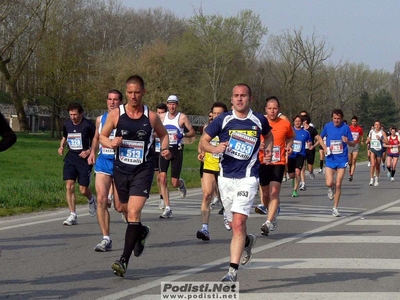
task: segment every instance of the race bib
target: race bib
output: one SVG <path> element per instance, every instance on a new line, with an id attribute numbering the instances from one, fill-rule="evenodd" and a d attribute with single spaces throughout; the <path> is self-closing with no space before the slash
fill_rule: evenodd
<path id="1" fill-rule="evenodd" d="M 380 141 L 378 140 L 371 140 L 370 148 L 371 147 L 373 149 L 378 151 L 382 149 L 382 146 Z"/>
<path id="2" fill-rule="evenodd" d="M 279 162 L 281 159 L 280 150 L 280 146 L 273 146 L 272 153 L 272 157 L 271 162 L 274 163 Z"/>
<path id="3" fill-rule="evenodd" d="M 125 140 L 123 138 L 121 146 L 119 148 L 119 160 L 123 163 L 130 165 L 139 165 L 143 163 L 144 157 L 144 143 L 143 141 L 139 141 Z"/>
<path id="4" fill-rule="evenodd" d="M 351 132 L 353 139 L 353 140 L 357 142 L 359 138 L 359 133 L 357 132 Z"/>
<path id="5" fill-rule="evenodd" d="M 160 152 L 161 150 L 161 143 L 159 138 L 155 138 L 155 152 Z"/>
<path id="6" fill-rule="evenodd" d="M 115 154 L 114 149 L 110 148 L 102 147 L 101 152 L 102 154 L 107 155 L 113 155 Z M 115 130 L 114 128 L 109 137 L 110 140 L 113 140 L 115 137 L 116 128 Z"/>
<path id="7" fill-rule="evenodd" d="M 228 146 L 225 151 L 225 154 L 239 160 L 247 160 L 251 157 L 255 147 L 257 140 L 257 138 L 238 132 L 233 132 L 229 140 Z"/>
<path id="8" fill-rule="evenodd" d="M 302 142 L 297 140 L 294 140 L 293 143 L 293 152 L 297 153 L 301 152 L 302 148 Z"/>
<path id="9" fill-rule="evenodd" d="M 210 142 L 211 145 L 216 147 L 217 146 L 219 145 L 219 137 L 214 137 L 216 138 L 213 138 Z M 213 153 L 212 156 L 214 158 L 220 158 L 220 153 Z"/>
<path id="10" fill-rule="evenodd" d="M 68 145 L 71 150 L 83 150 L 82 137 L 81 133 L 68 133 L 67 137 L 67 141 Z"/>
<path id="11" fill-rule="evenodd" d="M 399 153 L 399 149 L 396 145 L 396 147 L 391 148 L 391 152 L 392 154 L 396 154 Z"/>
<path id="12" fill-rule="evenodd" d="M 334 154 L 342 154 L 343 152 L 343 144 L 341 140 L 332 140 L 330 141 L 330 145 L 331 153 Z"/>
<path id="13" fill-rule="evenodd" d="M 176 129 L 168 129 L 167 132 L 168 130 L 169 140 L 169 144 L 172 145 L 177 145 L 178 143 L 178 130 Z"/>

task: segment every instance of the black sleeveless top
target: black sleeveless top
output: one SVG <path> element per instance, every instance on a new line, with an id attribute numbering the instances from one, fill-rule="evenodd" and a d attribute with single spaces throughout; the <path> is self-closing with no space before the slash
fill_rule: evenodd
<path id="1" fill-rule="evenodd" d="M 153 162 L 151 161 L 152 151 L 150 149 L 154 139 L 153 132 L 149 118 L 149 110 L 147 106 L 143 105 L 143 115 L 138 119 L 133 119 L 128 116 L 125 110 L 125 106 L 120 104 L 119 111 L 120 109 L 120 114 L 116 130 L 116 136 L 122 136 L 123 140 L 121 146 L 116 150 L 115 167 L 121 172 L 131 174 L 137 171 L 139 167 L 148 166 L 153 167 Z"/>

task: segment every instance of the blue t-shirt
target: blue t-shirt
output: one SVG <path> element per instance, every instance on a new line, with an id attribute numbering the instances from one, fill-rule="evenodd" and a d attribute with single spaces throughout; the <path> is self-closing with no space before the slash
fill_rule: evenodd
<path id="1" fill-rule="evenodd" d="M 259 174 L 259 164 L 258 156 L 260 145 L 260 135 L 267 135 L 272 129 L 264 115 L 254 112 L 250 110 L 246 118 L 240 118 L 232 111 L 226 112 L 220 115 L 216 118 L 206 127 L 205 132 L 213 138 L 218 135 L 221 142 L 230 142 L 222 156 L 220 162 L 220 176 L 228 178 L 242 178 L 254 176 L 258 178 Z"/>
<path id="2" fill-rule="evenodd" d="M 306 143 L 311 141 L 311 136 L 309 132 L 303 128 L 299 129 L 293 128 L 293 129 L 295 133 L 295 138 L 293 142 L 292 148 L 293 150 L 289 158 L 294 158 L 300 155 L 304 157 L 306 157 Z"/>
<path id="3" fill-rule="evenodd" d="M 324 127 L 321 133 L 322 138 L 326 137 L 326 146 L 330 148 L 331 155 L 326 156 L 326 160 L 332 162 L 343 163 L 348 162 L 348 148 L 347 143 L 342 142 L 342 136 L 347 137 L 348 141 L 354 141 L 349 126 L 343 122 L 337 127 L 334 126 L 333 122 L 328 122 Z"/>

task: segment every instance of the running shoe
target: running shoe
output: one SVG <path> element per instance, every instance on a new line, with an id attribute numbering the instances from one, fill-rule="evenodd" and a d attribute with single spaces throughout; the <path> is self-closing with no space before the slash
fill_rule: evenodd
<path id="1" fill-rule="evenodd" d="M 183 183 L 182 184 L 178 189 L 179 193 L 181 198 L 185 198 L 187 193 L 187 190 L 186 189 L 184 180 L 180 178 L 179 180 Z"/>
<path id="2" fill-rule="evenodd" d="M 348 181 L 353 181 L 353 176 L 350 175 L 350 178 L 349 176 Z"/>
<path id="3" fill-rule="evenodd" d="M 391 172 L 389 170 L 387 173 L 387 177 L 390 178 L 391 176 Z"/>
<path id="4" fill-rule="evenodd" d="M 276 215 L 275 215 L 271 223 L 270 230 L 271 231 L 275 231 L 277 228 L 277 219 Z"/>
<path id="5" fill-rule="evenodd" d="M 68 226 L 77 225 L 78 221 L 77 223 L 77 216 L 75 215 L 70 214 L 70 216 L 63 222 L 63 226 L 64 225 Z"/>
<path id="6" fill-rule="evenodd" d="M 298 195 L 297 191 L 293 191 L 292 194 L 291 198 L 292 197 L 298 197 Z"/>
<path id="7" fill-rule="evenodd" d="M 247 236 L 249 240 L 249 243 L 247 247 L 245 247 L 243 252 L 241 260 L 241 264 L 244 265 L 248 263 L 251 260 L 252 256 L 252 251 L 251 251 L 256 242 L 256 236 L 255 236 L 252 234 L 248 234 Z"/>
<path id="8" fill-rule="evenodd" d="M 374 180 L 375 179 L 371 178 L 369 184 L 369 186 L 373 186 L 374 182 Z"/>
<path id="9" fill-rule="evenodd" d="M 375 176 L 374 185 L 376 188 L 379 184 L 379 180 L 378 177 Z"/>
<path id="10" fill-rule="evenodd" d="M 268 211 L 267 211 L 266 207 L 262 204 L 260 204 L 255 207 L 255 212 L 259 214 L 266 215 Z"/>
<path id="11" fill-rule="evenodd" d="M 382 170 L 385 171 L 386 169 L 386 165 L 384 164 L 382 164 Z"/>
<path id="12" fill-rule="evenodd" d="M 265 236 L 269 236 L 268 235 L 270 231 L 271 224 L 270 221 L 267 221 L 263 223 L 261 227 L 261 234 Z"/>
<path id="13" fill-rule="evenodd" d="M 164 204 L 164 200 L 162 199 L 160 199 L 159 202 L 159 207 L 158 205 L 159 210 L 164 210 L 165 206 Z"/>
<path id="14" fill-rule="evenodd" d="M 315 180 L 315 174 L 312 172 L 310 172 L 309 175 L 310 179 Z"/>
<path id="15" fill-rule="evenodd" d="M 223 277 L 221 281 L 224 282 L 231 283 L 229 282 L 233 283 L 237 281 L 237 274 L 238 270 L 233 269 L 235 268 L 230 267 L 228 273 Z"/>
<path id="16" fill-rule="evenodd" d="M 95 215 L 96 217 L 97 209 L 97 203 L 95 198 L 92 194 L 92 197 L 89 201 L 88 199 L 89 211 L 90 216 L 94 217 Z"/>
<path id="17" fill-rule="evenodd" d="M 390 181 L 393 182 L 394 182 L 394 177 L 391 177 Z"/>
<path id="18" fill-rule="evenodd" d="M 317 172 L 320 174 L 324 171 L 321 169 Z"/>
<path id="19" fill-rule="evenodd" d="M 300 182 L 299 189 L 300 190 L 304 190 L 302 191 L 306 190 L 305 182 Z"/>
<path id="20" fill-rule="evenodd" d="M 369 163 L 368 161 L 367 166 L 370 167 L 371 165 L 370 161 Z"/>
<path id="21" fill-rule="evenodd" d="M 332 210 L 332 216 L 336 217 L 340 217 L 340 213 L 338 212 L 337 208 L 334 207 Z"/>
<path id="22" fill-rule="evenodd" d="M 212 203 L 210 204 L 213 206 L 221 205 L 220 204 L 220 202 L 218 196 L 215 196 L 213 199 Z"/>
<path id="23" fill-rule="evenodd" d="M 148 226 L 143 226 L 143 231 L 142 235 L 141 240 L 136 242 L 134 246 L 134 256 L 138 257 L 143 253 L 145 246 L 146 239 L 150 236 L 150 227 Z"/>
<path id="24" fill-rule="evenodd" d="M 127 224 L 128 222 L 126 217 L 124 213 L 121 213 L 121 217 L 124 223 Z"/>
<path id="25" fill-rule="evenodd" d="M 163 219 L 171 218 L 172 216 L 172 210 L 168 207 L 166 207 L 163 212 L 160 216 L 159 218 L 165 218 Z"/>
<path id="26" fill-rule="evenodd" d="M 285 175 L 282 180 L 282 184 L 283 183 L 287 182 L 287 177 Z"/>
<path id="27" fill-rule="evenodd" d="M 230 231 L 231 229 L 230 224 L 229 226 L 229 221 L 228 221 L 226 216 L 224 211 L 223 216 L 224 225 L 226 229 L 226 230 Z"/>
<path id="28" fill-rule="evenodd" d="M 120 260 L 116 260 L 112 265 L 112 269 L 113 269 L 115 275 L 122 277 L 124 277 L 125 272 L 126 274 L 127 267 L 127 263 L 124 257 L 121 257 Z"/>
<path id="29" fill-rule="evenodd" d="M 197 231 L 196 237 L 199 239 L 203 240 L 204 241 L 208 241 L 210 240 L 210 236 L 208 231 L 204 229 L 200 229 L 202 230 Z"/>
<path id="30" fill-rule="evenodd" d="M 328 190 L 327 195 L 329 200 L 333 200 L 334 198 L 334 190 L 332 188 L 328 188 Z"/>
<path id="31" fill-rule="evenodd" d="M 94 249 L 97 252 L 102 252 L 111 251 L 112 249 L 112 241 L 107 239 L 103 239 L 100 243 L 95 246 Z"/>
<path id="32" fill-rule="evenodd" d="M 110 208 L 111 208 L 112 204 L 114 201 L 114 197 L 113 195 L 109 195 L 107 199 L 107 207 Z"/>

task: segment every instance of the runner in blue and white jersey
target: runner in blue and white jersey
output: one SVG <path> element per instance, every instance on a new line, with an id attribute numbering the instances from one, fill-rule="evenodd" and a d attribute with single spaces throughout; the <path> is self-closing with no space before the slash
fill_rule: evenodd
<path id="1" fill-rule="evenodd" d="M 250 108 L 250 103 L 253 99 L 250 87 L 245 84 L 238 84 L 233 88 L 231 99 L 233 110 L 220 115 L 207 126 L 200 140 L 200 149 L 213 154 L 222 153 L 220 164 L 220 174 L 218 178 L 219 189 L 226 216 L 232 229 L 230 265 L 228 273 L 223 277 L 222 282 L 236 282 L 239 263 L 246 264 L 251 258 L 252 254 L 251 250 L 257 240 L 254 235 L 246 233 L 246 222 L 251 210 L 258 187 L 259 165 L 258 155 L 260 146 L 260 136 L 263 135 L 265 139 L 264 146 L 265 160 L 268 164 L 271 160 L 273 141 L 271 129 L 266 118 L 262 114 L 253 112 Z M 219 136 L 220 142 L 216 147 L 210 143 L 215 136 Z"/>
<path id="2" fill-rule="evenodd" d="M 96 132 L 93 139 L 91 153 L 89 159 L 89 165 L 95 163 L 94 172 L 95 170 L 95 185 L 97 197 L 97 218 L 103 237 L 101 242 L 95 246 L 94 250 L 100 252 L 110 251 L 112 248 L 112 241 L 110 237 L 110 217 L 108 209 L 111 205 L 113 199 L 116 210 L 121 212 L 122 208 L 119 201 L 117 193 L 114 193 L 115 187 L 113 179 L 114 155 L 114 149 L 104 147 L 99 142 L 99 136 L 106 121 L 108 115 L 111 110 L 119 107 L 123 100 L 123 96 L 121 92 L 117 90 L 110 90 L 107 95 L 107 104 L 108 112 L 96 118 Z M 110 135 L 110 139 L 115 138 L 115 128 Z M 97 159 L 95 160 L 96 151 L 99 150 Z"/>

